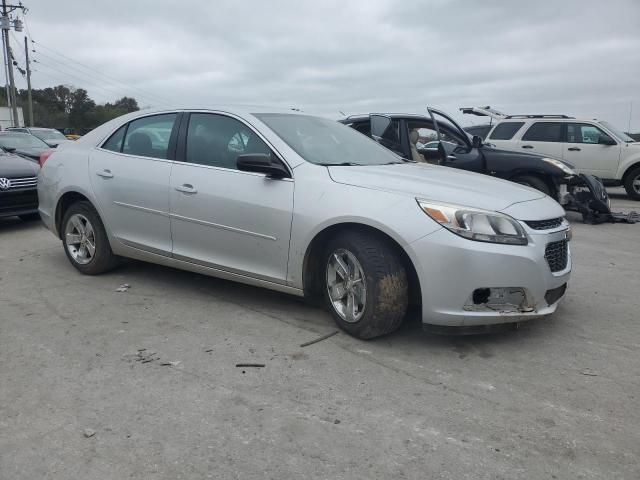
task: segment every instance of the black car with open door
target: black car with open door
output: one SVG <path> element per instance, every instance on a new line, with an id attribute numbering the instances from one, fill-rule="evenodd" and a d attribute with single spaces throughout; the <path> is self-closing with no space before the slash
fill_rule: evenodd
<path id="1" fill-rule="evenodd" d="M 423 162 L 471 171 L 504 179 L 532 187 L 552 197 L 568 209 L 580 211 L 586 221 L 593 221 L 593 215 L 610 214 L 608 196 L 600 181 L 595 177 L 576 174 L 570 165 L 558 159 L 547 157 L 543 155 L 497 149 L 484 143 L 481 137 L 468 135 L 453 119 L 443 112 L 429 108 L 428 115 L 410 114 L 382 114 L 352 115 L 339 121 L 369 136 L 408 161 Z"/>
<path id="2" fill-rule="evenodd" d="M 0 150 L 0 217 L 18 216 L 24 220 L 39 219 L 38 209 L 37 178 L 39 170 L 39 165 L 18 155 Z"/>

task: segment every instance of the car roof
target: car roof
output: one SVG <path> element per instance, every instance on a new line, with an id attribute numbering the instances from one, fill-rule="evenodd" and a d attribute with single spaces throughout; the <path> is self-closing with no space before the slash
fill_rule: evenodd
<path id="1" fill-rule="evenodd" d="M 393 119 L 399 119 L 422 120 L 431 120 L 430 116 L 422 114 L 395 113 L 394 113 L 373 112 L 372 114 L 382 115 L 387 116 Z M 351 122 L 364 121 L 369 119 L 370 114 L 357 114 L 355 115 L 351 115 L 347 117 L 340 120 L 342 122 Z"/>

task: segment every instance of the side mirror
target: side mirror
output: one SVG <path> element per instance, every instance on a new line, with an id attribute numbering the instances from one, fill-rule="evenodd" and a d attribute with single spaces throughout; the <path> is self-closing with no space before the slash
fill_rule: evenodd
<path id="1" fill-rule="evenodd" d="M 369 116 L 370 120 L 370 127 L 371 135 L 374 140 L 378 141 L 382 140 L 390 126 L 392 122 L 391 118 L 387 116 L 381 115 L 373 114 Z"/>
<path id="2" fill-rule="evenodd" d="M 238 170 L 252 172 L 263 173 L 272 178 L 285 178 L 290 177 L 288 170 L 277 159 L 273 158 L 271 154 L 262 154 L 256 153 L 254 154 L 246 154 L 238 155 L 236 162 Z"/>
<path id="3" fill-rule="evenodd" d="M 598 144 L 607 145 L 615 145 L 617 144 L 615 140 L 609 136 L 607 135 L 599 134 Z"/>
<path id="4" fill-rule="evenodd" d="M 477 135 L 473 135 L 472 140 L 472 148 L 480 148 L 483 144 L 483 142 L 482 137 L 481 137 Z"/>

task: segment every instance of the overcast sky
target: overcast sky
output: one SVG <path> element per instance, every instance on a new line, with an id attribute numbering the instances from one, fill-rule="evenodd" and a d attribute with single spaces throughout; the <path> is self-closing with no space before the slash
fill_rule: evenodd
<path id="1" fill-rule="evenodd" d="M 166 103 L 181 105 L 235 103 L 297 107 L 313 113 L 339 117 L 339 109 L 348 114 L 381 111 L 424 112 L 427 104 L 454 113 L 461 106 L 489 105 L 507 113 L 561 113 L 606 119 L 626 130 L 633 101 L 632 131 L 640 131 L 640 0 L 558 1 L 354 0 L 276 1 L 244 0 L 122 1 L 22 0 L 29 9 L 27 16 L 29 30 L 36 44 L 33 84 L 38 87 L 62 83 L 84 88 L 101 103 L 126 94 L 137 98 L 142 106 Z M 97 80 L 101 75 L 73 64 L 45 47 L 69 57 L 129 85 Z M 483 118 L 457 115 L 465 124 L 483 123 Z M 22 34 L 16 32 L 14 41 L 22 41 Z M 19 88 L 25 81 L 18 75 Z"/>

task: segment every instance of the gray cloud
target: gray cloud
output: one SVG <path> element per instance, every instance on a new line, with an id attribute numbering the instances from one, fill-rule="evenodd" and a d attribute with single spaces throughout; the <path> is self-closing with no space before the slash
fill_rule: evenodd
<path id="1" fill-rule="evenodd" d="M 302 2 L 296 1 L 127 1 L 93 2 L 29 0 L 28 23 L 34 40 L 135 87 L 101 83 L 51 59 L 57 56 L 39 45 L 34 45 L 43 64 L 34 75 L 35 86 L 51 85 L 56 79 L 87 88 L 92 96 L 101 101 L 114 98 L 116 93 L 134 95 L 145 105 L 158 104 L 157 96 L 175 104 L 252 103 L 303 108 L 307 111 L 338 117 L 338 109 L 350 113 L 374 111 L 423 111 L 428 104 L 453 112 L 460 106 L 489 105 L 511 113 L 563 113 L 608 119 L 626 129 L 631 101 L 635 102 L 632 129 L 640 131 L 640 3 L 636 0 L 622 0 L 604 3 L 593 1 L 439 1 L 382 0 Z M 457 117 L 468 123 L 482 119 Z M 44 62 L 65 72 L 52 71 Z"/>

